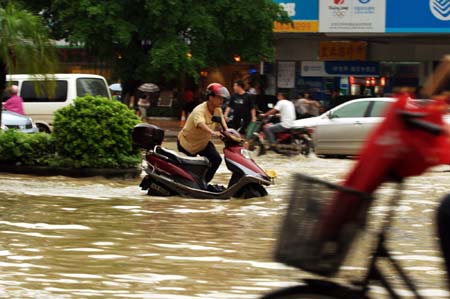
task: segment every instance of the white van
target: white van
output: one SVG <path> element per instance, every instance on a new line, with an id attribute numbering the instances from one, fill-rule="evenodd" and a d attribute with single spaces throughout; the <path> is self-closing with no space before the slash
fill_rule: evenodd
<path id="1" fill-rule="evenodd" d="M 19 95 L 24 99 L 24 112 L 33 119 L 40 131 L 47 132 L 51 131 L 55 111 L 72 103 L 75 98 L 84 96 L 88 94 L 95 96 L 101 96 L 111 99 L 111 95 L 105 78 L 101 76 L 88 74 L 60 74 L 48 75 L 56 80 L 56 89 L 52 98 L 45 95 L 37 95 L 35 91 L 35 82 L 44 80 L 44 76 L 35 76 L 27 74 L 15 74 L 11 75 L 7 75 L 7 83 L 19 86 Z"/>

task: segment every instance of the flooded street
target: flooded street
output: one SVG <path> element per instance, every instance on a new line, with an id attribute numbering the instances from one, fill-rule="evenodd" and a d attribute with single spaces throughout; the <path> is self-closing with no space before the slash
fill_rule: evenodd
<path id="1" fill-rule="evenodd" d="M 226 298 L 257 298 L 262 294 L 279 287 L 293 284 L 301 278 L 310 277 L 308 273 L 273 262 L 272 252 L 280 222 L 285 210 L 287 195 L 291 187 L 290 176 L 296 171 L 337 182 L 355 161 L 349 160 L 289 157 L 270 154 L 255 158 L 264 169 L 274 169 L 278 174 L 275 185 L 268 188 L 269 196 L 250 200 L 197 200 L 174 197 L 150 197 L 138 187 L 140 179 L 123 181 L 95 178 L 77 179 L 62 177 L 38 177 L 0 173 L 0 298 L 159 298 L 163 299 Z M 412 276 L 426 298 L 446 298 L 449 294 L 445 286 L 441 256 L 436 243 L 432 221 L 439 198 L 450 191 L 450 167 L 438 167 L 421 177 L 406 180 L 404 199 L 398 208 L 388 245 L 396 257 Z M 367 249 L 360 248 L 357 257 L 346 262 L 340 278 L 361 276 L 367 259 Z M 213 182 L 226 184 L 230 175 L 223 162 Z M 371 211 L 375 223 L 386 211 L 386 207 L 381 200 Z M 381 194 L 389 194 L 391 190 L 389 185 L 381 190 Z M 378 288 L 374 288 L 375 299 L 382 293 Z M 369 229 L 369 235 L 373 235 L 374 229 Z M 174 144 L 169 143 L 168 148 L 174 148 Z"/>

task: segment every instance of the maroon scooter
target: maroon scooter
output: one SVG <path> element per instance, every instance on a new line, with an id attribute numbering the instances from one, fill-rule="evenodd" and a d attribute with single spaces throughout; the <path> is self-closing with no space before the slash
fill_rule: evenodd
<path id="1" fill-rule="evenodd" d="M 267 192 L 264 186 L 269 186 L 273 181 L 264 170 L 257 165 L 243 145 L 244 141 L 238 132 L 233 129 L 221 130 L 221 139 L 224 143 L 224 159 L 227 167 L 232 174 L 227 187 L 215 185 L 208 185 L 205 180 L 205 175 L 210 166 L 208 159 L 204 157 L 189 157 L 167 149 L 161 146 L 164 136 L 164 130 L 154 125 L 143 123 L 134 127 L 132 134 L 134 143 L 147 150 L 145 159 L 147 164 L 145 168 L 146 175 L 139 186 L 144 190 L 148 190 L 148 195 L 159 196 L 171 196 L 175 195 L 192 198 L 207 199 L 250 198 L 267 196 Z M 213 121 L 222 125 L 220 117 L 213 117 Z"/>

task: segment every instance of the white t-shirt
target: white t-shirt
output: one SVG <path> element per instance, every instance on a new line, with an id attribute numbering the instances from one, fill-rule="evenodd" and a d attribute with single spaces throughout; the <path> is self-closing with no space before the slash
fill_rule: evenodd
<path id="1" fill-rule="evenodd" d="M 283 99 L 284 100 L 279 100 L 276 104 L 274 108 L 275 109 L 280 112 L 281 118 L 281 125 L 285 128 L 289 128 L 292 126 L 293 122 L 296 118 L 296 113 L 294 104 L 291 101 Z"/>

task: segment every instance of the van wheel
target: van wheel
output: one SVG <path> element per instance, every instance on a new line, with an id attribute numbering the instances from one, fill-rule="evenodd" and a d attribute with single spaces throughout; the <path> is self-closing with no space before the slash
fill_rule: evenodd
<path id="1" fill-rule="evenodd" d="M 47 126 L 43 124 L 36 124 L 37 129 L 38 127 L 39 132 L 50 133 L 51 133 L 50 128 Z"/>

